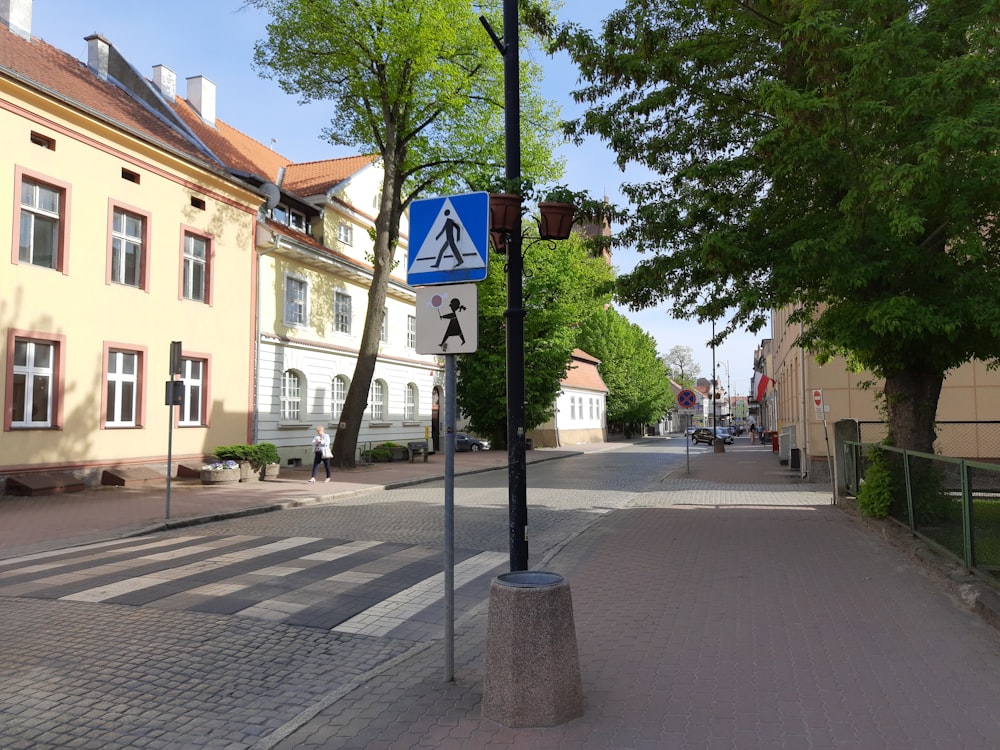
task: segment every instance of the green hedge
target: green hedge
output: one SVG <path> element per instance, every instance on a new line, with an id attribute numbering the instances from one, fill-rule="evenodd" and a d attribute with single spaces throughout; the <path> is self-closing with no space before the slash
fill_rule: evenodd
<path id="1" fill-rule="evenodd" d="M 254 468 L 260 468 L 268 464 L 281 463 L 276 444 L 265 442 L 254 445 L 242 445 L 220 446 L 213 451 L 213 455 L 220 460 L 248 461 Z"/>

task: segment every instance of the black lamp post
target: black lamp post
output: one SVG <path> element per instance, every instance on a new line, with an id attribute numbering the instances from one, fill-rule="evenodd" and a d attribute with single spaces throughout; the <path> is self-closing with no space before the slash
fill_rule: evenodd
<path id="1" fill-rule="evenodd" d="M 523 305 L 523 267 L 521 229 L 519 220 L 517 226 L 503 237 L 507 263 L 506 356 L 508 479 L 510 554 L 510 571 L 528 570 L 525 434 L 524 322 L 525 312 Z M 504 83 L 505 175 L 509 184 L 519 184 L 521 176 L 519 62 L 519 16 L 517 0 L 503 0 L 503 41 L 499 39 L 484 16 L 479 18 L 504 58 Z"/>

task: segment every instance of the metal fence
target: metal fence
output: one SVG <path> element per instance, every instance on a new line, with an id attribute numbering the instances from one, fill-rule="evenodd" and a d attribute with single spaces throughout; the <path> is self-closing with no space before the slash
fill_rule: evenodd
<path id="1" fill-rule="evenodd" d="M 880 451 L 891 476 L 892 502 L 889 511 L 890 517 L 907 526 L 917 535 L 949 553 L 970 569 L 974 568 L 1000 578 L 1000 465 L 996 464 L 909 451 L 882 445 L 847 442 L 843 444 L 844 467 L 850 467 L 845 478 L 849 492 L 855 496 L 866 474 L 874 450 Z"/>
<path id="2" fill-rule="evenodd" d="M 934 447 L 935 454 L 946 456 L 979 460 L 1000 459 L 1000 421 L 940 421 L 935 423 L 937 437 Z M 860 433 L 860 442 L 868 444 L 881 443 L 889 433 L 885 422 L 868 421 L 859 421 Z"/>

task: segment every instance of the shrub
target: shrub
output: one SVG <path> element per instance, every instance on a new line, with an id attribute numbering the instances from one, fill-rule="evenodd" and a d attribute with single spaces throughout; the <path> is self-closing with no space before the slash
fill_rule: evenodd
<path id="1" fill-rule="evenodd" d="M 893 483 L 891 472 L 884 459 L 882 451 L 874 448 L 869 457 L 869 464 L 858 492 L 857 497 L 858 507 L 863 514 L 875 518 L 886 518 L 892 505 L 894 496 Z"/>
<path id="2" fill-rule="evenodd" d="M 254 468 L 258 469 L 268 464 L 281 463 L 276 444 L 266 442 L 253 445 L 242 444 L 216 447 L 212 455 L 221 460 L 245 461 L 250 463 Z"/>

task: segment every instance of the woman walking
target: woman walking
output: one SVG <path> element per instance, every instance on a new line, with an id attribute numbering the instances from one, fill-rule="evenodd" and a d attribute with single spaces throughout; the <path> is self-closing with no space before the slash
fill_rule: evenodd
<path id="1" fill-rule="evenodd" d="M 313 484 L 316 480 L 316 476 L 320 463 L 323 464 L 326 474 L 325 482 L 330 482 L 331 478 L 331 466 L 332 452 L 330 446 L 330 437 L 325 433 L 325 429 L 321 424 L 316 427 L 316 434 L 312 441 L 312 445 L 314 453 L 314 458 L 311 477 L 309 482 Z"/>

